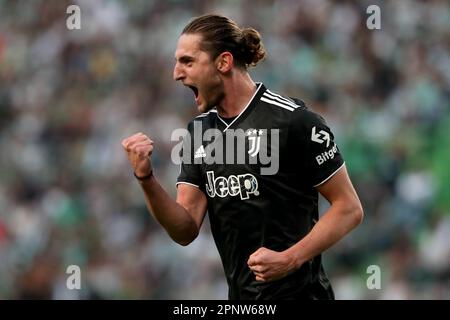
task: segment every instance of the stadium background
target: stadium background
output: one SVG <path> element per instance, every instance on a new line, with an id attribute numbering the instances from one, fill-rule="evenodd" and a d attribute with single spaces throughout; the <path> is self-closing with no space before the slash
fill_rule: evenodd
<path id="1" fill-rule="evenodd" d="M 226 299 L 227 291 L 220 261 L 206 222 L 198 239 L 186 248 L 176 245 L 148 215 L 140 188 L 133 178 L 121 145 L 122 138 L 142 130 L 157 142 L 153 159 L 156 175 L 173 196 L 178 169 L 170 160 L 172 129 L 184 127 L 196 112 L 191 91 L 172 81 L 173 56 L 178 34 L 190 18 L 211 11 L 228 15 L 242 26 L 253 26 L 261 32 L 269 56 L 250 74 L 274 90 L 304 99 L 312 109 L 324 115 L 334 131 L 365 210 L 365 220 L 359 228 L 325 254 L 325 265 L 339 299 L 450 299 L 450 133 L 450 9 L 447 1 L 326 1 L 322 0 L 250 1 L 173 0 L 169 1 L 0 1 L 0 299 L 46 298 L 51 299 Z M 81 7 L 81 30 L 66 30 L 66 7 L 73 2 Z M 381 6 L 382 30 L 366 29 L 366 9 L 371 3 Z M 81 267 L 82 290 L 66 289 L 66 267 L 73 264 Z M 381 269 L 381 290 L 369 290 L 366 286 L 368 265 L 378 265 Z"/>

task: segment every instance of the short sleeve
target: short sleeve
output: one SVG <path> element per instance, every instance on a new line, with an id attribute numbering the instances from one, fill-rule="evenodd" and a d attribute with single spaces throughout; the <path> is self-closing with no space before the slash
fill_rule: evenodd
<path id="1" fill-rule="evenodd" d="M 193 136 L 193 127 L 192 122 L 188 125 L 188 133 L 183 139 L 182 143 L 182 147 L 180 153 L 181 162 L 180 167 L 180 172 L 176 182 L 177 187 L 180 183 L 190 184 L 200 188 L 201 188 L 202 182 L 201 169 L 201 165 L 196 160 L 195 162 L 194 153 L 195 148 Z"/>
<path id="2" fill-rule="evenodd" d="M 301 174 L 308 180 L 308 184 L 312 187 L 316 187 L 322 184 L 328 180 L 344 165 L 344 161 L 338 146 L 334 140 L 334 136 L 331 130 L 327 125 L 325 119 L 316 113 L 305 107 L 306 108 L 299 108 L 294 111 L 294 115 L 291 120 L 291 130 L 290 135 L 293 135 L 292 139 L 297 145 L 303 163 L 302 168 L 305 171 Z"/>

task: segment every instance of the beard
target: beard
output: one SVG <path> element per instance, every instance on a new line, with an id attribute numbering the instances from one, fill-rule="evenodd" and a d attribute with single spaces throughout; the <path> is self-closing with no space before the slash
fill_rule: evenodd
<path id="1" fill-rule="evenodd" d="M 198 105 L 198 109 L 202 114 L 209 111 L 220 104 L 223 99 L 225 95 L 224 89 L 224 85 L 222 79 L 218 76 L 214 76 L 209 82 L 205 84 L 199 92 L 200 97 L 203 101 Z"/>

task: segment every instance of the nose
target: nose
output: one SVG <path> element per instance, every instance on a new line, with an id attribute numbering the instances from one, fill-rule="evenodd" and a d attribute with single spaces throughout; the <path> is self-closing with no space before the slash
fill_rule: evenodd
<path id="1" fill-rule="evenodd" d="M 174 67 L 173 73 L 173 77 L 175 81 L 178 81 L 184 79 L 185 77 L 184 71 L 181 65 L 177 62 Z"/>

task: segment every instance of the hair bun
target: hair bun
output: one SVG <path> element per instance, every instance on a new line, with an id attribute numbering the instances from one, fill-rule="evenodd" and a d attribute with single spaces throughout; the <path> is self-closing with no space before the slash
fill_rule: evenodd
<path id="1" fill-rule="evenodd" d="M 242 56 L 244 61 L 247 66 L 255 66 L 260 60 L 264 58 L 265 54 L 265 50 L 261 40 L 261 36 L 255 29 L 251 28 L 243 28 L 242 31 Z"/>

